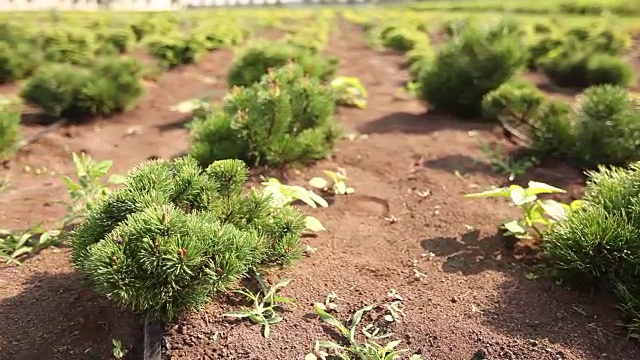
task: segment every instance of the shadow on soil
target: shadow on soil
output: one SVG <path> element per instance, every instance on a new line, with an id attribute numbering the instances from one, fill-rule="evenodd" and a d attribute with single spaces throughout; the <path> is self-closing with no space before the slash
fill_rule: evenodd
<path id="1" fill-rule="evenodd" d="M 457 171 L 462 174 L 471 173 L 475 174 L 478 173 L 487 174 L 493 176 L 497 175 L 495 171 L 493 171 L 491 165 L 484 160 L 484 159 L 472 157 L 466 155 L 454 154 L 424 161 L 423 166 L 427 168 L 448 172 L 453 174 Z"/>
<path id="2" fill-rule="evenodd" d="M 420 114 L 404 112 L 397 112 L 368 122 L 362 125 L 357 128 L 358 132 L 366 134 L 377 134 L 399 132 L 409 134 L 427 134 L 441 130 L 448 129 L 461 131 L 482 130 L 489 130 L 495 127 L 495 125 L 484 122 L 464 120 L 456 120 L 450 116 L 446 115 L 427 113 Z"/>
<path id="3" fill-rule="evenodd" d="M 24 284 L 22 292 L 15 296 L 0 301 L 0 359 L 5 360 L 95 360 L 112 359 L 112 339 L 120 339 L 124 350 L 130 349 L 124 359 L 141 359 L 141 346 L 132 346 L 142 344 L 142 331 L 141 322 L 133 316 L 113 308 L 107 301 L 83 287 L 82 279 L 75 273 L 53 275 L 41 273 L 33 276 Z M 10 267 L 0 271 L 12 271 Z"/>
<path id="4" fill-rule="evenodd" d="M 527 275 L 528 271 L 521 262 L 513 257 L 513 251 L 506 247 L 502 236 L 496 235 L 481 239 L 479 230 L 474 230 L 457 237 L 441 237 L 422 240 L 422 247 L 445 259 L 442 271 L 467 275 L 475 275 L 487 271 L 500 271 L 509 278 L 496 289 L 498 300 L 483 308 L 483 323 L 510 337 L 527 339 L 530 346 L 547 346 L 543 343 L 559 344 L 581 351 L 591 359 L 609 359 L 605 354 L 628 354 L 628 359 L 636 358 L 640 351 L 640 347 L 628 341 L 622 328 L 616 324 L 621 319 L 621 314 L 615 307 L 615 302 L 609 295 L 598 293 L 588 293 L 566 289 L 547 279 L 528 280 Z M 561 354 L 556 354 L 559 360 L 567 357 Z"/>

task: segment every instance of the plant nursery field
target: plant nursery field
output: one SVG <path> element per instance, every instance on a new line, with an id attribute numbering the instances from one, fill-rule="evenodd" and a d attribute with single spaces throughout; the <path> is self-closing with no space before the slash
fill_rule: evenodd
<path id="1" fill-rule="evenodd" d="M 0 360 L 160 359 L 145 353 L 143 323 L 162 325 L 161 359 L 285 359 L 627 360 L 640 359 L 640 165 L 640 104 L 637 81 L 640 68 L 640 22 L 621 5 L 606 14 L 559 8 L 546 15 L 530 11 L 501 12 L 499 7 L 450 9 L 440 3 L 430 6 L 292 10 L 205 10 L 152 14 L 98 13 L 0 14 L 0 229 Z M 464 195 L 502 187 L 492 193 L 503 198 L 469 198 Z"/>

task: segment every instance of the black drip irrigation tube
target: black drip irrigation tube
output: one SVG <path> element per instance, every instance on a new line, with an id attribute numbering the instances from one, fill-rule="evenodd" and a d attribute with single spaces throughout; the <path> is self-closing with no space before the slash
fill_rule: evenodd
<path id="1" fill-rule="evenodd" d="M 151 322 L 145 321 L 144 326 L 144 341 L 143 360 L 161 360 L 162 354 L 162 347 L 163 327 L 160 322 Z"/>

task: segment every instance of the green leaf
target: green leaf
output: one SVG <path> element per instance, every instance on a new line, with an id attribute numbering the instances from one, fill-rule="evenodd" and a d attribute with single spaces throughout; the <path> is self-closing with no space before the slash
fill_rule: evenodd
<path id="1" fill-rule="evenodd" d="M 263 332 L 263 336 L 266 338 L 268 338 L 270 334 L 270 327 L 268 323 L 266 322 L 262 325 L 264 325 Z"/>
<path id="2" fill-rule="evenodd" d="M 532 202 L 536 200 L 536 195 L 528 195 L 525 190 L 521 187 L 517 185 L 512 185 L 509 187 L 510 193 L 510 197 L 513 203 L 517 206 L 521 206 Z"/>
<path id="3" fill-rule="evenodd" d="M 526 229 L 521 226 L 519 222 L 520 221 L 515 220 L 507 222 L 503 224 L 503 226 L 506 230 L 514 234 L 524 234 L 526 233 Z"/>
<path id="4" fill-rule="evenodd" d="M 279 303 L 287 303 L 291 304 L 295 303 L 289 298 L 277 295 L 276 294 L 273 298 L 273 301 Z"/>
<path id="5" fill-rule="evenodd" d="M 353 318 L 350 325 L 349 338 L 349 339 L 352 344 L 355 343 L 356 328 L 362 319 L 363 315 L 367 312 L 372 310 L 373 309 L 373 305 L 369 305 L 362 308 L 358 310 L 354 313 Z"/>
<path id="6" fill-rule="evenodd" d="M 17 258 L 32 251 L 33 249 L 32 247 L 28 246 L 23 246 L 12 252 L 10 256 L 13 258 Z"/>
<path id="7" fill-rule="evenodd" d="M 270 298 L 274 296 L 277 290 L 286 286 L 291 282 L 291 279 L 283 279 L 271 287 L 267 293 L 265 294 L 265 298 Z"/>
<path id="8" fill-rule="evenodd" d="M 231 311 L 233 312 L 228 312 L 223 314 L 223 316 L 235 318 L 246 318 L 251 316 L 252 314 L 248 312 L 244 311 Z"/>
<path id="9" fill-rule="evenodd" d="M 315 177 L 311 179 L 310 179 L 308 183 L 310 185 L 316 188 L 320 189 L 324 189 L 328 187 L 329 183 L 327 180 L 321 177 Z"/>
<path id="10" fill-rule="evenodd" d="M 328 207 L 329 205 L 327 201 L 322 197 L 314 192 L 310 190 L 308 190 L 308 194 L 311 199 L 313 200 L 319 205 L 324 208 Z"/>
<path id="11" fill-rule="evenodd" d="M 115 174 L 111 175 L 108 181 L 109 183 L 114 184 L 123 184 L 126 180 L 126 176 L 125 176 L 118 174 Z"/>
<path id="12" fill-rule="evenodd" d="M 546 193 L 565 193 L 566 191 L 541 182 L 530 181 L 526 190 L 527 195 L 534 195 Z"/>
<path id="13" fill-rule="evenodd" d="M 306 355 L 305 356 L 304 360 L 316 360 L 318 359 L 313 353 L 309 353 Z"/>
<path id="14" fill-rule="evenodd" d="M 577 199 L 579 200 L 575 200 L 570 203 L 570 207 L 571 211 L 575 211 L 579 209 L 585 205 L 586 203 L 586 201 Z"/>
<path id="15" fill-rule="evenodd" d="M 543 200 L 538 202 L 541 206 L 545 213 L 555 220 L 557 221 L 561 220 L 566 219 L 567 215 L 568 215 L 566 209 L 563 204 L 553 200 Z"/>
<path id="16" fill-rule="evenodd" d="M 104 176 L 108 172 L 111 167 L 113 163 L 111 160 L 105 160 L 95 165 L 95 166 L 92 170 L 92 174 L 90 174 L 94 177 L 100 177 Z"/>
<path id="17" fill-rule="evenodd" d="M 316 345 L 320 348 L 331 350 L 343 350 L 346 348 L 334 342 L 328 341 L 318 341 L 317 340 Z"/>
<path id="18" fill-rule="evenodd" d="M 546 225 L 547 225 L 551 222 L 544 216 L 546 213 L 540 202 L 536 202 L 529 211 L 528 218 L 525 219 L 527 224 L 531 225 L 536 223 Z"/>
<path id="19" fill-rule="evenodd" d="M 67 176 L 63 176 L 62 179 L 69 192 L 76 191 L 80 189 L 79 185 L 74 182 L 71 178 Z"/>
<path id="20" fill-rule="evenodd" d="M 319 220 L 317 218 L 310 216 L 306 216 L 305 218 L 305 222 L 306 228 L 310 230 L 315 232 L 324 231 L 326 230 Z"/>
<path id="21" fill-rule="evenodd" d="M 498 197 L 509 197 L 510 195 L 510 189 L 508 188 L 495 188 L 497 189 L 492 189 L 482 192 L 478 193 L 466 194 L 463 196 L 466 198 L 477 198 Z"/>
<path id="22" fill-rule="evenodd" d="M 337 328 L 341 333 L 344 337 L 349 335 L 349 329 L 346 328 L 341 322 L 331 315 L 325 311 L 316 303 L 315 305 L 314 303 L 314 308 L 316 312 L 320 317 L 320 318 L 328 324 L 333 326 Z"/>

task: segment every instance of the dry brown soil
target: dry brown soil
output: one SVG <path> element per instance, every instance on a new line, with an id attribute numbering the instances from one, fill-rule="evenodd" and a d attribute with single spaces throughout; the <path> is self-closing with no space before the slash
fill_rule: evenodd
<path id="1" fill-rule="evenodd" d="M 614 302 L 602 294 L 567 290 L 547 280 L 528 280 L 529 265 L 504 247 L 495 227 L 503 220 L 518 213 L 503 200 L 464 200 L 461 195 L 507 181 L 504 175 L 493 174 L 471 132 L 477 132 L 484 142 L 499 142 L 508 147 L 498 130 L 484 124 L 460 121 L 427 113 L 424 105 L 399 91 L 408 74 L 401 69 L 402 55 L 370 51 L 361 33 L 345 27 L 343 33 L 332 38 L 328 52 L 342 58 L 341 75 L 359 76 L 371 94 L 367 110 L 341 109 L 338 116 L 347 131 L 365 134 L 369 137 L 341 141 L 332 157 L 302 171 L 287 171 L 283 180 L 298 184 L 328 168 L 345 167 L 357 194 L 338 198 L 328 209 L 305 210 L 321 219 L 328 231 L 304 242 L 317 250 L 291 268 L 270 272 L 268 280 L 294 279 L 282 292 L 295 300 L 267 340 L 261 337 L 259 326 L 220 318 L 221 313 L 239 306 L 218 299 L 200 313 L 188 315 L 165 329 L 166 359 L 255 359 L 268 360 L 303 359 L 316 339 L 329 339 L 333 335 L 313 313 L 312 304 L 333 291 L 339 295 L 337 315 L 344 319 L 361 306 L 382 301 L 391 287 L 404 297 L 405 320 L 391 327 L 406 348 L 428 359 L 621 360 L 640 358 L 637 344 L 626 340 Z M 84 151 L 98 159 L 113 159 L 115 171 L 123 172 L 149 157 L 172 157 L 187 150 L 188 135 L 182 124 L 182 116 L 167 109 L 175 103 L 208 93 L 219 100 L 225 88 L 224 76 L 233 55 L 228 52 L 213 52 L 200 65 L 178 68 L 162 76 L 135 108 L 111 119 L 60 129 L 28 148 L 0 174 L 11 177 L 11 188 L 0 195 L 0 220 L 3 228 L 24 228 L 39 222 L 52 227 L 65 213 L 56 202 L 67 198 L 58 176 L 71 173 L 70 152 Z M 140 359 L 141 330 L 139 318 L 115 309 L 99 296 L 84 288 L 81 279 L 70 266 L 68 248 L 47 249 L 18 267 L 0 267 L 0 360 L 59 360 L 110 359 L 111 339 L 120 339 L 129 351 L 127 359 Z M 582 178 L 578 171 L 562 165 L 542 165 L 519 179 L 519 183 L 534 179 L 569 189 L 570 198 L 580 195 Z M 25 124 L 25 132 L 30 135 L 42 128 Z"/>

